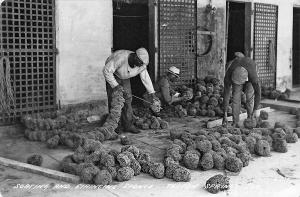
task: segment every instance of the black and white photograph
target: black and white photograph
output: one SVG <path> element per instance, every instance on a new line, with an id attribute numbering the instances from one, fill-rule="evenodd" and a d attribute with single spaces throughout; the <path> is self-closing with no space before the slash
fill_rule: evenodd
<path id="1" fill-rule="evenodd" d="M 300 197 L 300 0 L 0 0 L 0 197 L 187 197 L 241 197 Z"/>

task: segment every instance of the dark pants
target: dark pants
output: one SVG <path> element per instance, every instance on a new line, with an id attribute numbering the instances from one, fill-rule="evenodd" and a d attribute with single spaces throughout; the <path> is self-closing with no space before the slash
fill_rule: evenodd
<path id="1" fill-rule="evenodd" d="M 130 79 L 128 79 L 122 80 L 115 76 L 115 77 L 117 81 L 124 89 L 124 97 L 125 101 L 124 106 L 122 109 L 121 120 L 120 118 L 121 126 L 122 124 L 124 130 L 127 130 L 133 126 L 133 112 L 131 104 L 132 102 L 132 97 L 131 88 Z M 106 88 L 108 99 L 108 104 L 109 112 L 111 108 L 112 94 L 113 90 L 111 86 L 106 82 Z"/>
<path id="2" fill-rule="evenodd" d="M 233 84 L 232 87 L 232 93 L 233 97 L 232 106 L 233 118 L 233 122 L 237 124 L 239 121 L 239 116 L 241 108 L 241 93 L 244 89 L 244 93 L 246 94 L 246 108 L 248 116 L 251 114 L 252 114 L 254 105 L 254 90 L 252 85 L 250 82 L 246 82 L 246 83 L 241 85 Z"/>

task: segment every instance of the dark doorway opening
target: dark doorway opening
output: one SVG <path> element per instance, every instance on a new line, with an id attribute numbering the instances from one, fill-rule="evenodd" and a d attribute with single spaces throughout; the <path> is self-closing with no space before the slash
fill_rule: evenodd
<path id="1" fill-rule="evenodd" d="M 293 86 L 298 87 L 300 87 L 300 8 L 293 8 Z"/>
<path id="2" fill-rule="evenodd" d="M 234 52 L 242 52 L 246 56 L 250 57 L 251 33 L 250 34 L 251 28 L 251 3 L 244 3 L 234 2 L 228 1 L 227 4 L 226 16 L 227 24 L 227 61 L 229 61 L 235 58 Z"/>
<path id="3" fill-rule="evenodd" d="M 144 1 L 140 3 L 127 3 L 119 1 L 113 1 L 113 51 L 124 49 L 134 51 L 141 47 L 145 48 L 149 51 L 149 19 L 148 2 Z M 137 76 L 131 79 L 131 84 L 132 94 L 141 98 L 143 94 L 146 91 L 143 85 L 139 76 Z M 140 103 L 140 101 L 133 98 L 135 104 L 136 102 Z M 153 76 L 150 77 L 154 80 Z M 148 69 L 149 69 L 149 64 Z"/>

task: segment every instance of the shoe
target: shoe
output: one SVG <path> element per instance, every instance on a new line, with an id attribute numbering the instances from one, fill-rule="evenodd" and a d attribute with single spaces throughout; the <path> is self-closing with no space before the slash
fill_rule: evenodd
<path id="1" fill-rule="evenodd" d="M 133 126 L 132 126 L 128 129 L 126 129 L 126 133 L 127 132 L 135 134 L 141 133 L 141 131 L 135 127 Z"/>

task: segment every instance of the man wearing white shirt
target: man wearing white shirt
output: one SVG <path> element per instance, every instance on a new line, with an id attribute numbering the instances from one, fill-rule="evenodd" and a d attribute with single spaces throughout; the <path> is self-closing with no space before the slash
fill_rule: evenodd
<path id="1" fill-rule="evenodd" d="M 123 87 L 124 91 L 124 95 L 125 103 L 123 109 L 122 108 L 121 123 L 125 132 L 140 133 L 140 131 L 133 124 L 133 113 L 131 104 L 132 102 L 132 96 L 131 89 L 130 78 L 140 75 L 141 80 L 145 87 L 147 91 L 151 96 L 153 101 L 155 96 L 154 93 L 155 93 L 151 79 L 147 70 L 147 66 L 149 63 L 149 54 L 145 48 L 140 48 L 135 52 L 127 50 L 120 50 L 116 51 L 111 55 L 107 59 L 104 67 L 103 72 L 106 82 L 106 88 L 108 97 L 108 101 L 109 111 L 111 107 L 112 93 L 116 89 Z"/>

